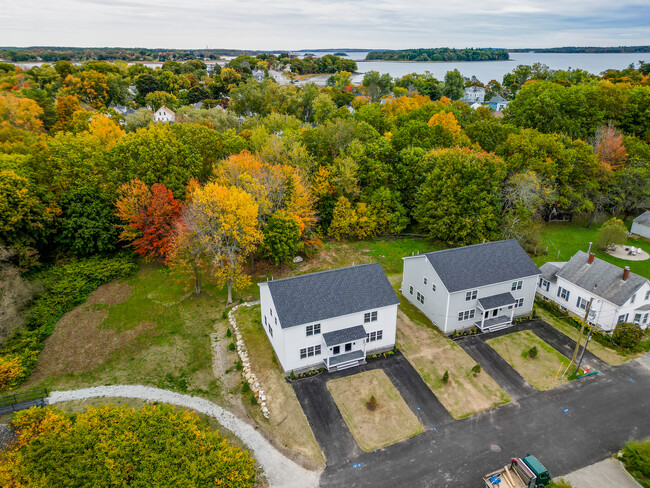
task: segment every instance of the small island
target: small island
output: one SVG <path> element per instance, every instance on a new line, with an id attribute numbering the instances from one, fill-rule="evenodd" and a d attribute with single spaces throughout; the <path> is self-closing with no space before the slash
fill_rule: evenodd
<path id="1" fill-rule="evenodd" d="M 503 49 L 495 49 L 491 48 L 475 49 L 431 48 L 429 49 L 418 49 L 396 50 L 375 51 L 367 53 L 366 60 L 399 61 L 424 62 L 455 61 L 498 61 L 509 60 L 509 55 L 507 50 Z"/>

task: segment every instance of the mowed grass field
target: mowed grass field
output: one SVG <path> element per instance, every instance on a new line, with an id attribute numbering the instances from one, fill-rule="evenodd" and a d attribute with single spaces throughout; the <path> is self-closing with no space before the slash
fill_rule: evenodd
<path id="1" fill-rule="evenodd" d="M 372 370 L 361 373 L 333 380 L 327 381 L 327 388 L 335 401 L 346 423 L 360 447 L 366 452 L 390 445 L 422 432 L 423 427 L 398 392 L 390 380 L 382 370 Z M 376 401 L 371 403 L 372 397 Z"/>
<path id="2" fill-rule="evenodd" d="M 590 242 L 595 242 L 601 224 L 595 224 L 589 229 L 584 221 L 574 220 L 573 222 L 551 223 L 545 225 L 542 232 L 542 241 L 539 251 L 544 251 L 548 246 L 548 254 L 538 254 L 533 260 L 539 266 L 549 261 L 567 261 L 579 250 L 587 252 Z M 591 247 L 597 258 L 607 261 L 620 267 L 629 266 L 631 271 L 644 277 L 650 279 L 650 260 L 642 261 L 629 261 L 614 257 L 595 247 L 595 245 Z M 632 246 L 639 247 L 650 253 L 650 241 L 643 238 L 628 238 L 626 244 Z M 631 225 L 628 221 L 628 230 Z"/>

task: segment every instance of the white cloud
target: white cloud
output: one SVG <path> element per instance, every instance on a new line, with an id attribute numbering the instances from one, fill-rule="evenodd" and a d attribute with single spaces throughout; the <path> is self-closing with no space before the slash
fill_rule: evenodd
<path id="1" fill-rule="evenodd" d="M 646 0 L 622 0 L 616 4 L 603 0 L 564 2 L 556 0 L 467 0 L 463 2 L 424 2 L 420 0 L 268 0 L 94 0 L 23 0 L 16 2 L 4 0 L 0 15 L 0 45 L 134 46 L 178 48 L 201 47 L 255 49 L 348 48 L 467 47 L 539 47 L 563 45 L 594 45 L 647 44 L 650 37 L 650 6 Z"/>

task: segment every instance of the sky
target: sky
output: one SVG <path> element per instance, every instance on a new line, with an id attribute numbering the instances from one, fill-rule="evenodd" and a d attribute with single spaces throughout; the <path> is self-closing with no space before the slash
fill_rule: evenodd
<path id="1" fill-rule="evenodd" d="M 426 47 L 529 47 L 650 45 L 650 0 L 463 0 L 220 0 L 0 0 L 0 46 L 144 47 L 151 48 L 219 48 L 261 50 L 286 50 L 344 48 L 397 49 Z"/>

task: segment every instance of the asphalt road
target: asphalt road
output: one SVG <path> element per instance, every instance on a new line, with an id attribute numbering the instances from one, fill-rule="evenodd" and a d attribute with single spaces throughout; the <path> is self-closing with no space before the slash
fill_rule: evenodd
<path id="1" fill-rule="evenodd" d="M 604 459 L 619 449 L 629 440 L 650 437 L 650 356 L 613 368 L 587 355 L 591 364 L 603 365 L 601 374 L 577 380 L 545 392 L 535 391 L 506 363 L 510 371 L 491 355 L 488 345 L 475 345 L 486 338 L 472 337 L 462 345 L 514 398 L 513 402 L 458 421 L 452 419 L 405 358 L 400 355 L 358 368 L 294 383 L 294 388 L 327 459 L 327 466 L 321 478 L 322 487 L 482 487 L 481 475 L 507 464 L 512 456 L 536 455 L 554 476 L 561 476 Z M 325 386 L 327 380 L 375 368 L 383 369 L 425 427 L 424 433 L 371 453 L 363 452 L 353 439 Z M 516 327 L 532 330 L 564 355 L 571 353 L 575 342 L 541 322 L 535 321 Z"/>

